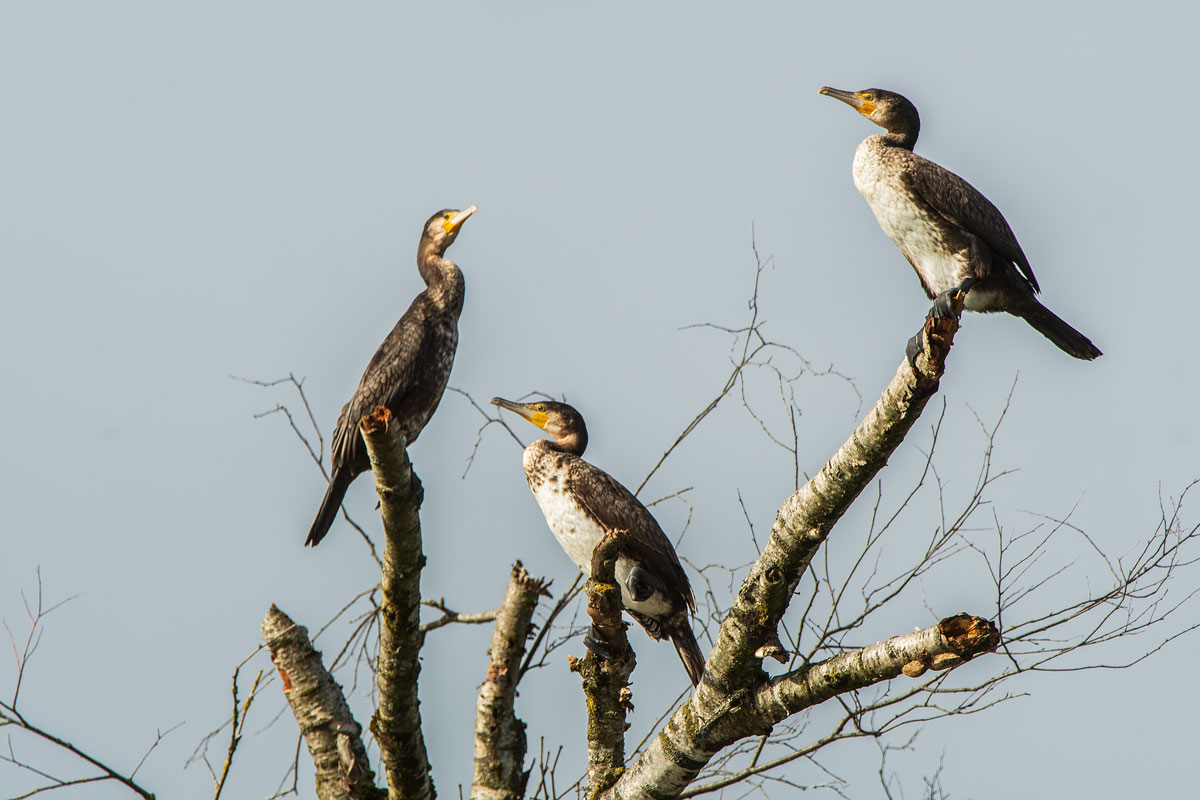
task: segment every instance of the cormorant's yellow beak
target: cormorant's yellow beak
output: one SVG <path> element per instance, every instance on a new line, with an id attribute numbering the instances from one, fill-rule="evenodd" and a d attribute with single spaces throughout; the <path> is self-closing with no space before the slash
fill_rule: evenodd
<path id="1" fill-rule="evenodd" d="M 517 414 L 541 429 L 545 429 L 549 419 L 543 403 L 517 403 L 494 396 L 489 403 L 500 408 L 509 410 Z"/>
<path id="2" fill-rule="evenodd" d="M 451 233 L 458 229 L 463 223 L 468 218 L 478 210 L 477 205 L 472 205 L 467 208 L 458 212 L 450 218 L 443 221 L 442 227 L 446 233 Z"/>
<path id="3" fill-rule="evenodd" d="M 864 99 L 861 92 L 851 92 L 824 86 L 819 89 L 819 94 L 832 97 L 841 101 L 853 107 L 865 116 L 871 114 L 875 108 L 874 102 Z"/>

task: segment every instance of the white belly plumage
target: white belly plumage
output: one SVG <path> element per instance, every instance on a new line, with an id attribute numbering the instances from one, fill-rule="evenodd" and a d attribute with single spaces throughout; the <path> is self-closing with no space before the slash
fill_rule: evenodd
<path id="1" fill-rule="evenodd" d="M 886 172 L 868 138 L 856 151 L 853 167 L 854 185 L 869 204 L 881 228 L 913 264 L 917 266 L 924 279 L 936 295 L 958 286 L 966 274 L 965 254 L 949 252 L 940 234 L 944 221 L 933 217 L 911 201 L 900 187 L 887 180 Z"/>
<path id="2" fill-rule="evenodd" d="M 535 486 L 531 483 L 530 487 L 554 536 L 571 560 L 590 578 L 592 549 L 603 539 L 604 532 L 562 488 L 562 481 L 548 481 Z M 635 564 L 624 557 L 619 557 L 615 565 L 615 577 L 621 591 L 623 605 L 627 608 L 652 617 L 661 617 L 671 612 L 671 605 L 660 591 L 656 591 L 647 599 L 641 602 L 632 601 L 627 584 L 627 579 Z"/>

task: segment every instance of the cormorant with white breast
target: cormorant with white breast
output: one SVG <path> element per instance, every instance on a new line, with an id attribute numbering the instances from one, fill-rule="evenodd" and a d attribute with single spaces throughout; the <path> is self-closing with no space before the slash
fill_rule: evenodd
<path id="1" fill-rule="evenodd" d="M 418 294 L 369 362 L 353 397 L 340 411 L 331 442 L 331 479 L 305 544 L 316 546 L 327 533 L 336 516 L 351 481 L 371 467 L 359 427 L 360 420 L 380 406 L 386 406 L 402 427 L 409 446 L 414 442 L 438 406 L 448 381 L 458 344 L 458 321 L 463 307 L 464 277 L 456 265 L 443 256 L 465 222 L 478 208 L 473 205 L 463 210 L 444 209 L 431 216 L 422 230 L 417 256 L 418 271 L 428 287 Z"/>
<path id="2" fill-rule="evenodd" d="M 931 300 L 959 287 L 966 292 L 965 309 L 982 312 L 1004 311 L 1022 318 L 1066 353 L 1076 358 L 1090 360 L 1102 354 L 1089 339 L 1043 306 L 1035 297 L 1040 289 L 1031 267 L 1006 219 L 988 199 L 961 177 L 913 153 L 921 125 L 916 107 L 902 95 L 877 88 L 853 92 L 823 87 L 818 92 L 845 102 L 888 133 L 868 137 L 857 148 L 853 163 L 854 185 L 868 202 L 882 228 L 913 266 Z"/>
<path id="3" fill-rule="evenodd" d="M 694 686 L 700 682 L 705 660 L 689 624 L 689 612 L 697 610 L 691 586 L 671 543 L 649 511 L 619 481 L 582 459 L 588 440 L 584 419 L 574 407 L 554 401 L 518 403 L 494 397 L 490 403 L 515 413 L 547 432 L 553 439 L 536 439 L 525 448 L 523 462 L 526 479 L 555 537 L 574 563 L 590 577 L 592 551 L 609 530 L 629 530 L 628 538 L 615 564 L 615 578 L 620 588 L 622 605 L 655 641 L 670 637 Z"/>

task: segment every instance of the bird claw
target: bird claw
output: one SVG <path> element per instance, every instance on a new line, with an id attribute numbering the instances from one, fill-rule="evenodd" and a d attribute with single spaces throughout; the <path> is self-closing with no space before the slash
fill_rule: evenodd
<path id="1" fill-rule="evenodd" d="M 424 489 L 421 481 L 415 470 L 411 470 L 411 491 L 412 495 L 415 499 L 418 510 L 423 503 L 424 497 Z"/>
<path id="2" fill-rule="evenodd" d="M 916 359 L 924 350 L 924 344 L 926 331 L 930 330 L 928 320 L 959 320 L 964 307 L 967 294 L 978 279 L 970 277 L 963 280 L 961 284 L 937 295 L 927 315 L 927 321 L 923 329 L 908 340 L 906 347 L 906 357 L 913 370 L 918 372 Z"/>
<path id="3" fill-rule="evenodd" d="M 940 293 L 936 298 L 926 317 L 932 319 L 956 319 L 960 317 L 967 290 L 961 285 Z M 975 279 L 967 279 L 963 284 L 974 283 Z"/>
<path id="4" fill-rule="evenodd" d="M 583 641 L 586 648 L 600 658 L 604 660 L 611 660 L 614 654 L 613 649 L 606 639 L 603 634 L 595 625 L 590 625 L 584 636 Z"/>
<path id="5" fill-rule="evenodd" d="M 906 357 L 910 366 L 914 372 L 918 372 L 916 362 L 917 358 L 923 351 L 923 330 L 910 338 L 906 345 Z"/>

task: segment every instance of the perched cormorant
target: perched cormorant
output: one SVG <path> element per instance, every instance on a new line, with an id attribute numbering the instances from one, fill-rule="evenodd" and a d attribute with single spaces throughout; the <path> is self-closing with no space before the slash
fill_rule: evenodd
<path id="1" fill-rule="evenodd" d="M 523 462 L 526 479 L 555 537 L 571 559 L 585 574 L 590 575 L 592 551 L 608 530 L 629 530 L 628 539 L 615 564 L 615 579 L 620 587 L 622 605 L 655 641 L 670 637 L 693 684 L 699 684 L 705 660 L 689 624 L 689 611 L 697 610 L 692 589 L 671 543 L 649 511 L 621 483 L 581 458 L 588 442 L 584 419 L 574 407 L 558 402 L 517 403 L 494 397 L 491 404 L 514 412 L 548 433 L 553 440 L 536 439 L 525 448 Z"/>
<path id="2" fill-rule="evenodd" d="M 874 88 L 853 92 L 822 87 L 818 93 L 842 100 L 888 133 L 868 137 L 857 148 L 853 163 L 854 185 L 869 203 L 881 227 L 911 263 L 931 300 L 958 286 L 966 291 L 965 308 L 982 312 L 1005 311 L 1022 318 L 1061 349 L 1076 358 L 1090 360 L 1102 355 L 1089 339 L 1043 306 L 1035 297 L 1040 289 L 1031 267 L 1016 238 L 1000 211 L 966 180 L 913 152 L 921 126 L 917 109 L 908 99 L 894 92 Z"/>
<path id="3" fill-rule="evenodd" d="M 442 256 L 454 241 L 464 221 L 478 209 L 473 205 L 463 210 L 444 209 L 431 216 L 423 228 L 417 255 L 418 269 L 428 288 L 418 294 L 369 362 L 353 397 L 340 411 L 331 442 L 332 472 L 328 487 L 305 544 L 316 546 L 327 533 L 336 516 L 351 481 L 370 468 L 369 458 L 358 427 L 362 418 L 384 404 L 402 427 L 409 446 L 414 442 L 435 411 L 445 390 L 454 360 L 458 339 L 457 323 L 463 307 L 464 279 L 456 264 Z"/>

